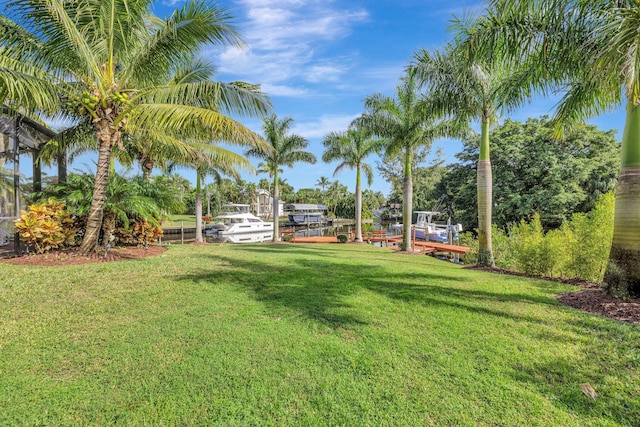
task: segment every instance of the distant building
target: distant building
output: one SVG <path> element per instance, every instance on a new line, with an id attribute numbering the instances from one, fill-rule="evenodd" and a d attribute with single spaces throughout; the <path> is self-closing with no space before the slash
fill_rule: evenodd
<path id="1" fill-rule="evenodd" d="M 258 216 L 262 218 L 273 218 L 273 197 L 271 197 L 269 191 L 265 189 L 258 189 L 256 192 L 256 198 L 253 202 L 251 206 L 252 211 Z M 278 216 L 284 216 L 284 202 L 279 200 Z"/>

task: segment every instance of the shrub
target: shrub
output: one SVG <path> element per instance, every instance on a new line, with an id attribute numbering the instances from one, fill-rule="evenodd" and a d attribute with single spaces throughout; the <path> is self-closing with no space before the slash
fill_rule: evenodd
<path id="1" fill-rule="evenodd" d="M 348 235 L 342 234 L 338 234 L 337 237 L 339 243 L 345 243 L 347 242 L 349 238 Z"/>
<path id="2" fill-rule="evenodd" d="M 523 220 L 511 230 L 511 237 L 517 270 L 524 273 L 533 275 L 548 276 L 553 271 L 554 261 L 553 257 L 548 246 L 549 241 L 545 239 L 539 214 L 535 213 L 531 221 L 527 223 Z"/>
<path id="3" fill-rule="evenodd" d="M 572 244 L 568 251 L 570 255 L 568 267 L 573 276 L 596 282 L 602 281 L 607 266 L 613 235 L 613 225 L 615 201 L 614 193 L 606 193 L 599 198 L 594 209 L 586 214 L 577 213 L 572 216 L 571 225 L 573 236 Z"/>
<path id="4" fill-rule="evenodd" d="M 131 219 L 128 227 L 125 227 L 123 224 L 115 229 L 114 234 L 117 242 L 127 245 L 142 245 L 156 242 L 163 234 L 162 228 L 140 218 Z"/>
<path id="5" fill-rule="evenodd" d="M 293 239 L 293 235 L 289 234 L 283 234 L 281 238 L 282 241 L 287 242 L 291 242 Z"/>
<path id="6" fill-rule="evenodd" d="M 20 216 L 15 222 L 15 230 L 20 233 L 21 238 L 28 244 L 34 246 L 37 253 L 42 253 L 68 245 L 73 244 L 75 240 L 74 220 L 65 209 L 65 205 L 49 198 L 46 202 L 29 206 L 28 211 L 22 211 Z"/>
<path id="7" fill-rule="evenodd" d="M 613 193 L 606 193 L 599 198 L 594 209 L 587 214 L 577 213 L 572 215 L 570 222 L 563 223 L 560 228 L 543 233 L 539 214 L 534 214 L 532 220 L 527 224 L 523 219 L 517 226 L 511 227 L 508 234 L 494 225 L 492 229 L 493 250 L 496 266 L 533 275 L 570 278 L 578 278 L 601 283 L 607 266 L 613 234 L 613 223 L 615 200 Z M 478 242 L 470 232 L 460 234 L 460 244 L 471 248 L 462 260 L 468 264 L 476 264 L 478 257 Z"/>
<path id="8" fill-rule="evenodd" d="M 503 229 L 494 224 L 492 227 L 492 245 L 496 266 L 501 268 L 510 270 L 515 268 L 515 260 L 509 236 Z M 459 233 L 459 244 L 470 248 L 470 250 L 464 255 L 462 259 L 464 263 L 469 265 L 476 264 L 478 260 L 478 255 L 479 243 L 476 237 L 470 232 Z"/>
<path id="9" fill-rule="evenodd" d="M 463 263 L 471 265 L 476 264 L 478 260 L 478 256 L 479 244 L 478 239 L 469 231 L 459 234 L 459 244 L 470 248 L 469 250 L 462 258 Z"/>

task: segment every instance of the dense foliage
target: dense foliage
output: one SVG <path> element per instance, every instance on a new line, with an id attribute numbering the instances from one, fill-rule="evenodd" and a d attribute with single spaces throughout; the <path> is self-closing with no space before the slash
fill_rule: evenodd
<path id="1" fill-rule="evenodd" d="M 535 213 L 529 222 L 522 220 L 516 225 L 509 227 L 508 233 L 494 225 L 494 253 L 496 265 L 501 268 L 533 275 L 567 278 L 578 278 L 595 282 L 602 282 L 609 255 L 609 250 L 613 235 L 614 193 L 607 193 L 599 198 L 593 210 L 587 213 L 575 213 L 557 229 L 544 232 L 540 214 Z M 467 232 L 462 237 L 461 244 L 469 245 L 472 249 L 465 257 L 465 263 L 474 263 L 477 256 L 477 242 L 471 233 Z"/>
<path id="2" fill-rule="evenodd" d="M 437 210 L 442 207 L 439 199 L 440 195 L 436 192 L 436 187 L 442 180 L 447 168 L 443 166 L 444 160 L 443 152 L 437 152 L 435 157 L 425 166 L 429 152 L 428 150 L 420 150 L 413 159 L 414 165 L 412 166 L 413 172 L 412 178 L 414 183 L 413 190 L 413 206 L 414 210 Z M 391 191 L 389 195 L 389 203 L 402 203 L 402 198 L 403 178 L 402 159 L 397 156 L 384 156 L 381 161 L 377 163 L 377 170 L 391 186 Z"/>
<path id="3" fill-rule="evenodd" d="M 620 153 L 620 143 L 615 139 L 614 131 L 602 131 L 591 125 L 576 126 L 562 141 L 554 141 L 552 124 L 546 116 L 538 119 L 529 119 L 524 123 L 508 120 L 492 131 L 492 159 L 494 182 L 494 194 L 493 223 L 503 228 L 524 219 L 530 219 L 537 211 L 544 229 L 557 228 L 575 212 L 585 213 L 593 209 L 599 196 L 614 189 L 616 180 Z M 477 140 L 467 140 L 462 152 L 456 155 L 460 162 L 452 164 L 439 185 L 437 193 L 447 211 L 467 229 L 477 228 L 476 202 L 477 198 L 475 162 L 479 148 Z"/>
<path id="4" fill-rule="evenodd" d="M 105 201 L 105 211 L 103 224 L 100 236 L 104 246 L 109 242 L 131 244 L 144 244 L 155 241 L 161 234 L 160 222 L 164 216 L 181 208 L 182 204 L 179 189 L 175 187 L 173 182 L 165 177 L 157 177 L 150 181 L 140 176 L 129 179 L 116 173 L 112 173 L 108 183 Z M 75 218 L 76 224 L 84 224 L 91 205 L 91 190 L 93 186 L 93 174 L 79 174 L 75 173 L 68 176 L 67 182 L 49 185 L 45 187 L 40 195 L 41 199 L 52 198 L 66 204 L 68 212 Z"/>

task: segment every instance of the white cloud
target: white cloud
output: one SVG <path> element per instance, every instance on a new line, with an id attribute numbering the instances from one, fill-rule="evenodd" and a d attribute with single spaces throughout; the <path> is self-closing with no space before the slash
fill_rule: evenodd
<path id="1" fill-rule="evenodd" d="M 250 81 L 256 81 L 274 87 L 283 87 L 282 83 L 286 81 L 289 87 L 291 80 L 316 84 L 336 82 L 347 73 L 351 65 L 344 59 L 331 57 L 331 43 L 349 36 L 353 26 L 368 19 L 369 15 L 365 10 L 345 8 L 330 0 L 238 0 L 238 4 L 243 8 L 246 19 L 238 15 L 244 25 L 239 29 L 246 42 L 246 48 L 229 48 L 218 54 L 219 71 Z M 291 92 L 293 96 L 300 96 L 302 88 Z"/>
<path id="2" fill-rule="evenodd" d="M 184 0 L 163 0 L 162 4 L 173 7 L 181 3 L 184 3 Z"/>
<path id="3" fill-rule="evenodd" d="M 323 115 L 315 121 L 293 123 L 291 132 L 307 138 L 322 138 L 331 132 L 341 132 L 346 130 L 351 123 L 359 115 L 345 115 L 339 116 Z"/>
<path id="4" fill-rule="evenodd" d="M 270 96 L 300 97 L 308 95 L 309 91 L 304 88 L 299 88 L 283 85 L 265 84 L 261 84 L 261 90 L 265 93 Z"/>

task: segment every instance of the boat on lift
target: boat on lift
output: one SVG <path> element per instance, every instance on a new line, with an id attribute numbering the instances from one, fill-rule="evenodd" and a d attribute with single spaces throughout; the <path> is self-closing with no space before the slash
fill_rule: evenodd
<path id="1" fill-rule="evenodd" d="M 284 209 L 287 213 L 290 225 L 297 226 L 303 225 L 314 226 L 323 225 L 326 221 L 324 213 L 327 209 L 327 206 L 320 204 L 308 204 L 292 203 L 290 204 L 285 204 Z"/>
<path id="2" fill-rule="evenodd" d="M 433 211 L 414 211 L 417 215 L 416 222 L 412 227 L 412 235 L 417 239 L 441 243 L 449 243 L 449 233 L 451 233 L 451 240 L 458 240 L 458 233 L 462 231 L 462 224 L 456 224 L 454 225 L 450 224 L 451 220 L 449 219 L 447 224 L 438 224 L 433 221 L 434 216 L 443 215 L 439 212 Z"/>
<path id="3" fill-rule="evenodd" d="M 255 233 L 268 234 L 269 232 L 273 233 L 273 222 L 267 222 L 254 215 L 250 211 L 250 205 L 246 204 L 227 204 L 222 206 L 227 211 L 215 217 L 216 223 L 206 226 L 204 232 L 206 236 L 218 236 L 225 237 L 233 235 Z"/>

